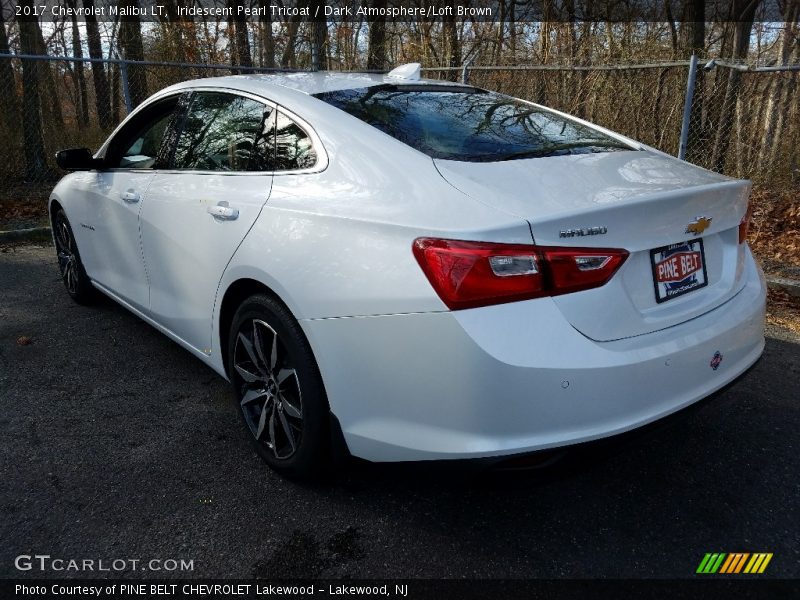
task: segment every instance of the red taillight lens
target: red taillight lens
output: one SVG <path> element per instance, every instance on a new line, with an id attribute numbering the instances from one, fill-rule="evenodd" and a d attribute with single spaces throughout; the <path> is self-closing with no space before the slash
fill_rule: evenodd
<path id="1" fill-rule="evenodd" d="M 577 248 L 560 248 L 542 247 L 542 251 L 548 264 L 553 284 L 551 295 L 557 295 L 599 287 L 608 282 L 628 256 L 628 251 L 615 249 Z"/>
<path id="2" fill-rule="evenodd" d="M 537 297 L 543 290 L 542 274 L 539 268 L 539 254 L 536 246 L 528 245 L 499 244 L 427 238 L 418 238 L 412 246 L 416 258 L 432 285 L 444 303 L 451 309 L 462 309 Z"/>
<path id="3" fill-rule="evenodd" d="M 413 245 L 414 255 L 435 290 L 445 304 L 452 310 L 476 307 L 568 293 L 601 286 L 609 280 L 628 256 L 627 251 L 614 249 L 560 248 L 427 238 L 418 238 Z"/>
<path id="4" fill-rule="evenodd" d="M 749 227 L 752 216 L 753 209 L 751 204 L 748 204 L 747 210 L 739 225 L 738 230 L 738 243 L 741 244 L 746 241 Z"/>

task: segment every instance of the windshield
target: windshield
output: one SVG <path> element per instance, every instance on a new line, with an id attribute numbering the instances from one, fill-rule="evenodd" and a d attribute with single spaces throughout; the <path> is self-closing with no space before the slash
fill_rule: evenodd
<path id="1" fill-rule="evenodd" d="M 591 128 L 509 96 L 468 87 L 423 85 L 383 85 L 374 87 L 319 93 L 316 97 L 356 117 L 433 158 L 475 162 L 485 162 L 573 154 L 630 150 L 629 146 Z"/>

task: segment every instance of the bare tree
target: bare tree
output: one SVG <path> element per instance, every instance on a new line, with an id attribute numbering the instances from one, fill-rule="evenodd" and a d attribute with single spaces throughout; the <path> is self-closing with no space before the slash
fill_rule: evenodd
<path id="1" fill-rule="evenodd" d="M 2 115 L 4 130 L 10 133 L 14 132 L 18 129 L 19 117 L 19 105 L 17 93 L 17 89 L 11 60 L 0 60 L 0 85 L 4 91 L 0 96 L 0 111 Z M 0 9 L 0 53 L 9 55 L 11 54 L 2 11 Z"/>
<path id="2" fill-rule="evenodd" d="M 88 126 L 89 120 L 89 114 L 87 86 L 83 62 L 77 60 L 74 66 L 75 85 L 77 100 L 76 112 L 78 124 L 82 127 Z M 72 44 L 72 55 L 78 58 L 83 58 L 83 50 L 76 16 L 73 12 L 71 16 L 72 34 L 71 38 Z M 74 10 L 76 7 L 76 0 L 67 0 L 67 6 Z"/>
<path id="3" fill-rule="evenodd" d="M 133 61 L 144 61 L 144 53 L 140 18 L 135 15 L 129 15 L 121 20 L 119 32 L 119 45 L 122 50 L 124 58 Z M 131 64 L 126 66 L 128 71 L 128 85 L 132 107 L 136 107 L 148 97 L 148 93 L 145 66 L 138 64 Z M 119 9 L 130 8 L 138 6 L 137 0 L 119 0 Z"/>
<path id="4" fill-rule="evenodd" d="M 109 130 L 112 124 L 110 116 L 110 92 L 104 64 L 100 62 L 92 62 L 92 76 L 94 85 L 96 109 L 99 126 L 104 130 Z M 87 11 L 86 18 L 86 25 L 89 54 L 92 59 L 102 59 L 103 55 L 99 29 L 96 17 L 93 12 L 94 6 L 93 0 L 82 0 L 83 6 Z"/>
<path id="5" fill-rule="evenodd" d="M 262 37 L 261 46 L 261 65 L 268 68 L 275 68 L 275 45 L 272 27 L 272 19 L 270 7 L 268 0 L 259 0 L 259 5 L 262 10 L 259 15 L 259 23 Z"/>
<path id="6" fill-rule="evenodd" d="M 322 13 L 323 5 L 321 0 L 312 0 L 310 4 L 311 50 L 311 67 L 313 71 L 319 71 L 327 68 L 327 55 L 326 51 L 327 27 L 327 19 L 323 16 L 313 16 Z"/>
<path id="7" fill-rule="evenodd" d="M 367 53 L 367 70 L 382 70 L 386 68 L 387 61 L 386 34 L 386 18 L 384 14 L 372 21 L 369 25 L 368 50 Z M 373 0 L 371 6 L 378 9 L 385 9 L 387 6 L 387 0 Z"/>
<path id="8" fill-rule="evenodd" d="M 764 124 L 758 159 L 758 163 L 763 171 L 770 172 L 777 157 L 777 153 L 780 146 L 777 142 L 781 139 L 786 119 L 790 111 L 789 103 L 792 96 L 784 91 L 789 87 L 793 81 L 778 75 L 775 79 L 765 105 L 766 119 Z M 800 7 L 797 3 L 787 2 L 784 13 L 784 26 L 779 44 L 778 57 L 780 64 L 788 64 L 793 48 L 800 47 L 800 40 L 797 21 L 800 16 Z"/>
<path id="9" fill-rule="evenodd" d="M 64 124 L 63 113 L 55 80 L 53 74 L 53 68 L 59 68 L 55 65 L 47 62 L 39 65 L 38 72 L 40 79 L 40 90 L 42 97 L 42 110 L 48 126 L 63 129 Z M 43 32 L 37 21 L 35 29 L 35 39 L 34 54 L 43 55 L 48 55 L 48 46 L 44 39 Z"/>
<path id="10" fill-rule="evenodd" d="M 675 58 L 684 58 L 693 54 L 701 57 L 705 57 L 705 0 L 686 0 L 683 20 L 680 31 L 681 44 L 680 45 L 682 56 Z M 705 79 L 705 71 L 699 68 L 696 74 L 694 95 L 691 110 L 690 120 L 693 124 L 689 131 L 689 135 L 687 140 L 686 155 L 689 160 L 693 160 L 699 150 L 701 152 L 701 142 L 706 136 L 704 129 L 705 123 L 700 114 L 704 103 Z"/>
<path id="11" fill-rule="evenodd" d="M 447 58 L 446 66 L 453 67 L 457 67 L 461 65 L 461 50 L 455 16 L 455 2 L 451 1 L 449 4 L 453 12 L 443 17 L 443 30 L 445 50 L 445 55 Z M 458 75 L 457 71 L 451 71 L 451 77 L 457 81 Z"/>
<path id="12" fill-rule="evenodd" d="M 237 9 L 244 6 L 244 0 L 233 0 L 232 5 L 234 10 L 232 19 L 234 40 L 233 46 L 235 49 L 236 62 L 239 66 L 252 67 L 252 58 L 249 40 L 246 16 Z"/>
<path id="13" fill-rule="evenodd" d="M 31 181 L 46 179 L 50 175 L 45 156 L 45 152 L 42 131 L 39 61 L 33 60 L 22 60 L 23 103 L 22 118 L 26 172 L 26 180 Z M 20 16 L 18 21 L 20 32 L 20 47 L 23 54 L 36 54 L 39 37 L 41 33 L 37 17 L 33 15 L 33 0 L 20 0 L 20 5 L 29 12 L 29 16 Z"/>
<path id="14" fill-rule="evenodd" d="M 718 125 L 715 134 L 715 139 L 712 152 L 711 165 L 713 169 L 722 172 L 725 167 L 725 161 L 730 142 L 730 136 L 734 122 L 736 106 L 741 78 L 741 71 L 734 69 L 729 69 L 728 79 Z M 755 12 L 761 0 L 733 0 L 733 16 L 735 20 L 733 28 L 733 38 L 734 58 L 745 59 L 747 55 Z"/>
<path id="15" fill-rule="evenodd" d="M 284 50 L 281 59 L 281 66 L 284 68 L 294 68 L 296 65 L 296 44 L 299 27 L 302 17 L 298 15 L 292 15 L 286 23 L 286 40 Z"/>
<path id="16" fill-rule="evenodd" d="M 681 42 L 680 47 L 684 56 L 688 56 L 694 53 L 703 56 L 705 48 L 705 0 L 685 0 L 683 20 L 681 24 L 680 34 Z"/>

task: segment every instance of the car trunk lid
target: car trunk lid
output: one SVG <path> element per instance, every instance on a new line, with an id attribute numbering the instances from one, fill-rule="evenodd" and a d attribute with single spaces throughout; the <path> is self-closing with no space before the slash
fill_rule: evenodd
<path id="1" fill-rule="evenodd" d="M 569 322 L 586 336 L 599 342 L 626 338 L 670 327 L 698 316 L 724 303 L 741 289 L 745 249 L 738 241 L 738 227 L 746 211 L 751 182 L 727 178 L 652 151 L 625 151 L 482 163 L 435 160 L 438 170 L 454 187 L 477 199 L 528 220 L 536 245 L 587 248 L 622 248 L 631 254 L 610 282 L 599 288 L 552 298 Z"/>

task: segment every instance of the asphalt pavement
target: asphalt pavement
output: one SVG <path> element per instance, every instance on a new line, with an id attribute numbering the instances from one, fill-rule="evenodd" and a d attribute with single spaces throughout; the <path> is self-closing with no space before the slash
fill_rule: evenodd
<path id="1" fill-rule="evenodd" d="M 298 485 L 273 474 L 255 455 L 235 414 L 227 384 L 187 352 L 108 299 L 91 308 L 74 305 L 60 283 L 52 247 L 24 246 L 0 251 L 0 515 L 0 577 L 89 576 L 93 573 L 17 571 L 14 558 L 38 553 L 66 559 L 192 560 L 193 571 L 149 573 L 158 577 L 361 577 L 388 578 L 691 577 L 706 552 L 769 552 L 775 554 L 763 577 L 800 577 L 800 341 L 783 331 L 771 331 L 762 360 L 744 377 L 698 409 L 634 439 L 542 471 L 494 472 L 412 466 L 357 464 L 323 484 Z M 114 576 L 140 576 L 126 569 Z"/>

